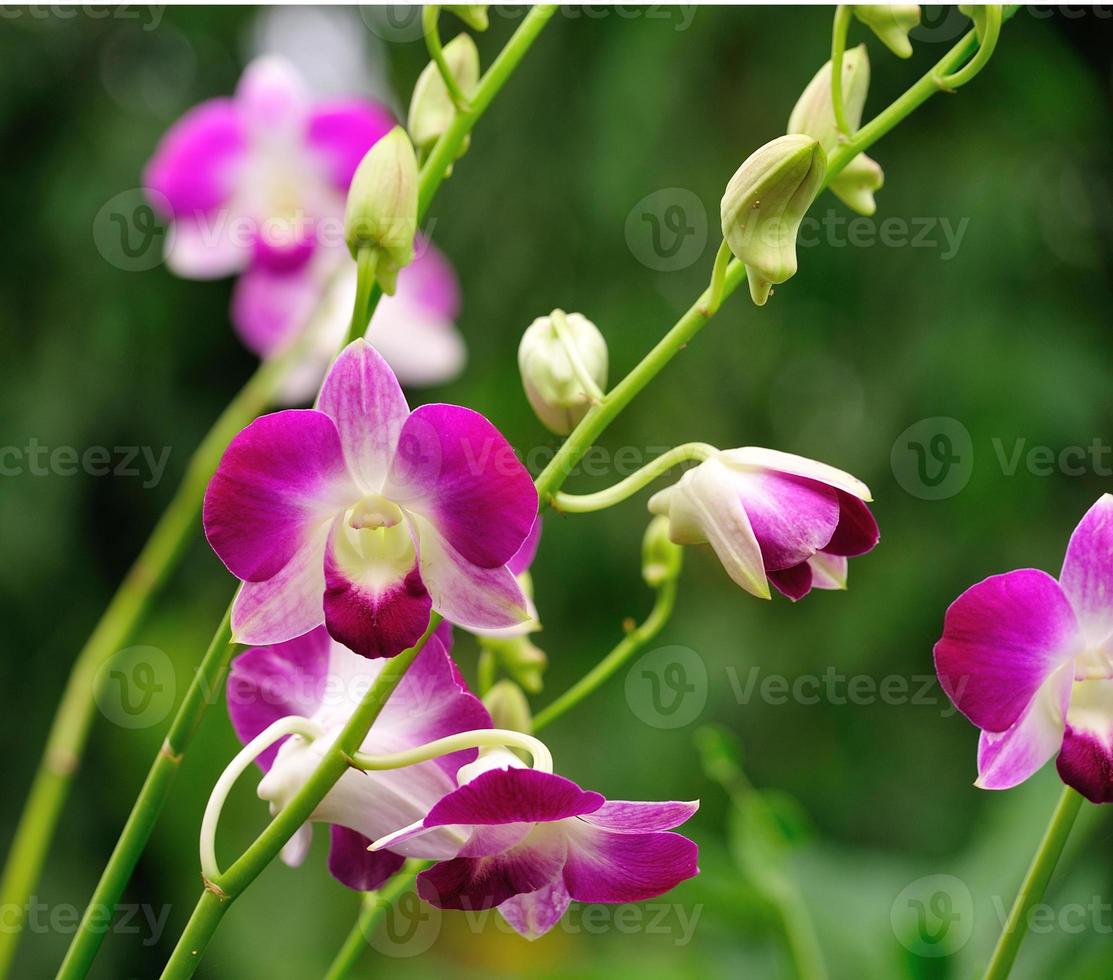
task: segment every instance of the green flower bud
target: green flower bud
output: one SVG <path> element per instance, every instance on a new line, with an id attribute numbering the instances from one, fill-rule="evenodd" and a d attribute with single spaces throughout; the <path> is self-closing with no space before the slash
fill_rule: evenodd
<path id="1" fill-rule="evenodd" d="M 793 134 L 780 137 L 759 148 L 741 165 L 729 182 L 721 203 L 722 230 L 731 252 L 745 265 L 752 299 L 758 306 L 765 305 L 773 285 L 785 282 L 797 272 L 795 244 L 800 223 L 820 190 L 826 169 L 826 154 L 818 141 L 806 135 Z"/>
<path id="2" fill-rule="evenodd" d="M 415 146 L 427 151 L 451 125 L 456 115 L 456 108 L 441 74 L 435 62 L 429 62 L 416 82 L 409 110 L 408 127 Z M 478 49 L 470 35 L 462 33 L 443 47 L 443 54 L 452 75 L 465 97 L 470 99 L 478 85 L 480 69 Z"/>
<path id="3" fill-rule="evenodd" d="M 526 695 L 518 685 L 509 679 L 502 679 L 492 686 L 482 700 L 492 718 L 492 727 L 522 732 L 529 735 L 532 731 L 532 716 Z"/>
<path id="4" fill-rule="evenodd" d="M 488 10 L 489 4 L 471 4 L 467 5 L 446 5 L 444 9 L 454 14 L 469 27 L 480 32 L 486 31 L 489 25 Z"/>
<path id="5" fill-rule="evenodd" d="M 394 294 L 398 271 L 413 260 L 418 206 L 418 173 L 414 151 L 406 132 L 400 127 L 396 127 L 372 146 L 358 166 L 349 189 L 345 218 L 345 239 L 353 258 L 364 248 L 376 250 L 376 277 L 385 294 Z"/>
<path id="6" fill-rule="evenodd" d="M 608 349 L 604 337 L 592 322 L 580 314 L 554 310 L 550 316 L 537 318 L 524 332 L 518 351 L 518 363 L 524 389 L 531 406 L 543 424 L 555 434 L 567 435 L 585 415 L 606 384 L 608 368 Z"/>
<path id="7" fill-rule="evenodd" d="M 787 130 L 788 134 L 803 134 L 818 140 L 828 155 L 838 146 L 839 136 L 834 114 L 831 83 L 832 65 L 828 60 L 818 71 L 801 94 L 790 116 Z M 870 66 L 865 43 L 844 52 L 842 64 L 842 84 L 843 104 L 847 121 L 853 131 L 860 126 L 870 80 Z"/>
<path id="8" fill-rule="evenodd" d="M 855 157 L 830 183 L 830 190 L 851 209 L 862 215 L 871 216 L 877 211 L 873 193 L 880 189 L 884 182 L 884 174 L 881 165 L 863 153 Z"/>
<path id="9" fill-rule="evenodd" d="M 656 589 L 668 582 L 678 578 L 682 567 L 683 551 L 681 546 L 671 541 L 669 535 L 669 521 L 666 516 L 658 515 L 651 520 L 643 537 L 642 552 L 642 577 L 651 588 Z"/>
<path id="10" fill-rule="evenodd" d="M 854 5 L 853 10 L 858 20 L 865 25 L 898 57 L 907 58 L 912 55 L 912 47 L 908 35 L 913 28 L 919 25 L 921 18 L 920 6 L 911 4 L 872 4 L 870 5 Z"/>
<path id="11" fill-rule="evenodd" d="M 542 675 L 548 663 L 546 654 L 531 642 L 527 635 L 501 637 L 478 635 L 477 638 L 482 649 L 490 651 L 497 659 L 507 673 L 525 690 L 535 694 L 541 691 L 543 687 Z"/>

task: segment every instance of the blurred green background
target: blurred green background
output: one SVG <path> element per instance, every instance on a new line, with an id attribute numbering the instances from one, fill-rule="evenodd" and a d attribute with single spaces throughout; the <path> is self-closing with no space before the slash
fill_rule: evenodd
<path id="1" fill-rule="evenodd" d="M 604 446 L 651 452 L 685 441 L 767 446 L 821 458 L 870 483 L 883 538 L 876 552 L 851 564 L 850 591 L 762 603 L 738 591 L 705 549 L 688 552 L 677 613 L 651 650 L 674 645 L 691 678 L 707 680 L 674 718 L 653 714 L 636 663 L 546 733 L 564 774 L 615 799 L 702 799 L 688 832 L 701 844 L 701 876 L 639 911 L 577 909 L 535 944 L 459 914 L 418 922 L 417 939 L 378 934 L 360 975 L 602 977 L 793 976 L 773 895 L 806 907 L 833 978 L 966 978 L 983 964 L 1059 789 L 1053 767 L 1007 795 L 973 789 L 976 730 L 952 712 L 932 679 L 931 651 L 948 602 L 979 577 L 1019 566 L 1057 570 L 1071 528 L 1113 480 L 1111 10 L 1022 10 L 1006 28 L 989 69 L 956 96 L 938 95 L 871 151 L 887 173 L 877 215 L 851 239 L 843 206 L 825 194 L 797 276 L 762 310 L 739 294 L 605 435 Z M 0 27 L 0 130 L 3 136 L 0 411 L 3 445 L 171 447 L 164 479 L 18 474 L 0 482 L 4 776 L 0 840 L 8 841 L 70 662 L 160 513 L 204 431 L 254 367 L 227 324 L 231 282 L 182 282 L 161 267 L 126 272 L 105 259 L 93 241 L 97 213 L 116 195 L 133 189 L 162 131 L 194 102 L 230 91 L 245 61 L 264 47 L 294 53 L 321 86 L 357 85 L 403 107 L 426 57 L 410 17 L 367 10 L 131 9 L 6 9 Z M 516 341 L 529 321 L 557 306 L 588 314 L 606 334 L 617 380 L 705 287 L 715 249 L 719 194 L 741 159 L 781 131 L 796 97 L 829 51 L 829 9 L 563 8 L 488 113 L 432 209 L 434 235 L 462 280 L 469 369 L 455 384 L 411 398 L 465 403 L 489 415 L 524 453 L 555 445 L 529 411 L 516 376 Z M 548 518 L 535 578 L 550 666 L 542 705 L 600 658 L 652 601 L 638 574 L 645 495 L 609 513 Z M 51 976 L 116 837 L 166 724 L 128 730 L 100 716 L 37 893 L 36 926 L 24 936 L 15 976 Z M 197 825 L 212 782 L 237 747 L 222 702 L 209 715 L 125 899 L 141 910 L 106 939 L 95 977 L 156 976 L 198 895 Z M 272 866 L 228 916 L 198 975 L 237 979 L 320 976 L 353 922 L 358 898 L 326 875 L 323 833 L 300 870 Z M 1015 977 L 1109 978 L 1113 831 L 1108 812 L 1087 807 L 1048 899 L 1050 924 L 1028 938 Z M 182 692 L 233 584 L 198 533 L 178 573 L 132 641 L 166 652 Z M 874 74 L 866 115 L 890 102 L 954 43 L 967 22 L 943 7 L 915 35 L 915 57 L 902 63 L 856 27 L 851 41 L 868 40 Z M 714 723 L 738 737 L 747 780 L 740 815 L 703 770 L 695 732 Z M 244 846 L 267 818 L 246 779 L 226 812 L 220 852 Z M 941 490 L 918 477 L 912 442 L 951 449 L 960 458 Z M 684 208 L 679 250 L 652 247 L 651 224 L 675 204 Z M 488 63 L 523 12 L 497 11 L 479 47 Z M 776 677 L 810 679 L 806 698 L 783 696 Z M 583 473 L 567 487 L 588 490 L 615 478 Z M 472 675 L 475 643 L 459 638 L 459 662 Z"/>

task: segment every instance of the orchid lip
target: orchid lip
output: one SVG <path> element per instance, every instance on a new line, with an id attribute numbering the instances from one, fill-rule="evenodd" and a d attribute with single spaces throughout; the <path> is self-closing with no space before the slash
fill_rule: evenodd
<path id="1" fill-rule="evenodd" d="M 367 494 L 350 511 L 348 517 L 348 525 L 355 530 L 391 528 L 402 522 L 404 513 L 396 504 L 379 494 Z"/>

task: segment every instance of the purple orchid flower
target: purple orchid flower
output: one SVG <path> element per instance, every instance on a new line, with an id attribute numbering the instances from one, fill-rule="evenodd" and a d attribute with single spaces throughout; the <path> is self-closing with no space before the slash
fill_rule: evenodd
<path id="1" fill-rule="evenodd" d="M 234 729 L 245 745 L 281 717 L 300 714 L 319 725 L 324 735 L 310 743 L 291 738 L 261 754 L 257 761 L 265 773 L 258 794 L 279 811 L 306 781 L 384 665 L 351 653 L 320 627 L 298 638 L 277 645 L 246 650 L 233 663 L 227 687 L 228 707 Z M 391 851 L 369 852 L 370 841 L 399 825 L 420 818 L 455 787 L 458 768 L 477 757 L 474 748 L 396 770 L 364 773 L 349 771 L 334 786 L 282 854 L 288 864 L 299 865 L 309 848 L 312 821 L 331 824 L 330 872 L 345 885 L 363 891 L 377 889 L 415 850 L 403 844 Z M 469 692 L 449 654 L 452 630 L 444 623 L 428 641 L 388 701 L 362 745 L 362 751 L 377 754 L 403 751 L 458 732 L 490 727 L 490 719 L 481 702 Z M 460 835 L 442 831 L 416 848 L 421 856 L 452 856 L 459 847 Z"/>
<path id="2" fill-rule="evenodd" d="M 253 61 L 245 71 L 233 99 L 213 99 L 194 108 L 169 130 L 146 169 L 145 182 L 154 205 L 172 225 L 167 240 L 167 262 L 174 273 L 191 278 L 213 278 L 240 273 L 232 298 L 231 320 L 244 344 L 262 358 L 276 357 L 307 331 L 311 333 L 306 351 L 276 396 L 284 404 L 302 404 L 312 399 L 348 326 L 356 285 L 355 269 L 343 239 L 344 202 L 355 168 L 366 153 L 395 123 L 386 107 L 360 99 L 313 101 L 295 68 L 283 59 L 264 56 Z M 374 342 L 403 384 L 421 386 L 443 383 L 457 376 L 465 363 L 465 347 L 454 323 L 460 306 L 459 289 L 451 265 L 429 242 L 419 240 L 416 260 L 400 274 L 395 296 L 381 298 L 370 328 Z"/>
<path id="3" fill-rule="evenodd" d="M 488 768 L 436 803 L 423 821 L 374 842 L 375 851 L 408 846 L 416 848 L 426 835 L 450 829 L 467 837 L 455 856 L 434 865 L 418 876 L 418 896 L 439 908 L 473 910 L 496 907 L 512 928 L 532 940 L 549 930 L 561 917 L 571 900 L 595 903 L 627 903 L 655 898 L 698 873 L 696 843 L 670 830 L 687 821 L 698 810 L 698 802 L 642 802 L 610 801 L 556 774 L 524 768 L 508 751 L 488 756 L 488 763 L 504 760 L 499 768 Z M 483 765 L 483 754 L 469 769 Z"/>
<path id="4" fill-rule="evenodd" d="M 867 486 L 846 472 L 806 458 L 766 449 L 750 447 L 719 452 L 686 472 L 676 484 L 657 493 L 649 502 L 651 512 L 669 517 L 671 539 L 680 545 L 709 543 L 734 582 L 757 597 L 769 598 L 769 583 L 793 601 L 806 596 L 812 588 L 845 589 L 848 558 L 869 552 L 879 541 L 878 527 L 866 502 L 873 500 Z"/>
<path id="5" fill-rule="evenodd" d="M 1027 779 L 1058 752 L 1057 769 L 1062 780 L 1094 803 L 1113 802 L 1113 495 L 1105 494 L 1092 506 L 1072 534 L 1058 581 L 1038 569 L 1023 569 L 990 577 L 966 590 L 947 610 L 943 635 L 934 648 L 939 681 L 955 705 L 980 729 L 977 786 L 987 789 L 1008 789 Z"/>
<path id="6" fill-rule="evenodd" d="M 500 432 L 479 413 L 452 405 L 428 404 L 411 412 L 395 377 L 381 356 L 366 341 L 356 340 L 341 353 L 324 381 L 315 409 L 281 411 L 258 419 L 233 438 L 206 490 L 203 515 L 207 540 L 231 572 L 244 583 L 235 600 L 231 623 L 237 642 L 261 646 L 299 636 L 324 623 L 334 638 L 367 657 L 394 656 L 417 641 L 426 629 L 431 610 L 466 628 L 504 628 L 529 618 L 527 601 L 507 564 L 526 541 L 537 512 L 537 495 L 532 480 Z"/>

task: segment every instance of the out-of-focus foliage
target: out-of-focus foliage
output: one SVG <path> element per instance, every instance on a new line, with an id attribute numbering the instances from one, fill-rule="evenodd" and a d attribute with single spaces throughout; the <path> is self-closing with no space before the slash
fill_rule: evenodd
<path id="1" fill-rule="evenodd" d="M 1109 483 L 1113 456 L 1111 253 L 1111 22 L 1101 9 L 1080 17 L 1021 11 L 1006 27 L 989 69 L 957 96 L 938 95 L 870 152 L 886 169 L 875 220 L 857 219 L 827 194 L 811 212 L 823 221 L 799 247 L 800 272 L 760 311 L 740 294 L 613 427 L 570 491 L 606 485 L 617 448 L 651 452 L 684 441 L 764 445 L 824 459 L 870 483 L 883 536 L 877 552 L 852 564 L 849 591 L 761 603 L 734 588 L 708 552 L 688 555 L 676 614 L 656 644 L 686 647 L 708 676 L 706 704 L 682 727 L 659 727 L 621 675 L 546 733 L 562 772 L 617 799 L 703 799 L 689 832 L 700 842 L 703 875 L 626 917 L 579 908 L 546 938 L 529 945 L 486 920 L 446 914 L 432 949 L 364 969 L 416 977 L 788 977 L 789 965 L 766 901 L 735 862 L 730 802 L 701 768 L 693 732 L 715 722 L 739 738 L 751 784 L 797 800 L 811 830 L 782 860 L 812 917 L 833 978 L 965 978 L 983 963 L 1057 791 L 1053 771 L 1006 795 L 973 789 L 976 730 L 950 710 L 932 679 L 931 651 L 947 604 L 972 581 L 1017 566 L 1057 570 L 1070 529 Z M 0 22 L 0 129 L 3 135 L 1 444 L 51 447 L 171 447 L 164 479 L 23 474 L 0 477 L 0 585 L 6 629 L 0 671 L 5 737 L 3 840 L 7 841 L 71 659 L 161 511 L 201 435 L 254 366 L 228 327 L 229 282 L 180 282 L 161 268 L 124 272 L 101 257 L 92 232 L 102 205 L 139 185 L 141 168 L 165 127 L 196 100 L 228 92 L 262 31 L 257 8 L 196 8 L 126 18 L 23 13 Z M 830 12 L 813 8 L 591 8 L 562 9 L 484 119 L 434 205 L 427 227 L 460 272 L 470 367 L 460 382 L 413 398 L 462 402 L 492 417 L 536 469 L 554 443 L 529 410 L 517 379 L 516 344 L 527 323 L 556 307 L 583 312 L 605 331 L 617 380 L 707 284 L 722 187 L 746 154 L 783 131 L 792 104 L 829 52 Z M 641 498 L 606 514 L 548 518 L 534 577 L 550 664 L 539 706 L 578 677 L 619 638 L 624 617 L 644 615 L 651 599 L 638 574 L 645 514 Z M 60 960 L 74 922 L 64 911 L 86 901 L 162 734 L 162 723 L 130 731 L 100 717 L 47 866 L 16 974 L 48 976 Z M 323 836 L 301 869 L 271 868 L 228 917 L 199 974 L 240 979 L 319 976 L 354 920 L 357 900 L 325 874 Z M 156 942 L 140 916 L 108 938 L 95 977 L 153 976 L 198 893 L 196 835 L 205 796 L 236 744 L 222 704 L 214 705 L 126 898 L 169 918 Z M 1056 923 L 1027 940 L 1016 977 L 1104 978 L 1113 912 L 1059 913 L 1111 902 L 1109 817 L 1089 810 L 1048 898 Z M 181 569 L 133 641 L 166 652 L 181 692 L 233 585 L 198 534 Z M 366 45 L 362 75 L 403 107 L 426 58 L 415 37 L 353 9 L 343 36 Z M 944 499 L 926 499 L 899 439 L 914 422 L 941 416 L 958 421 L 942 450 L 969 432 L 969 482 Z M 874 72 L 866 116 L 892 99 L 953 43 L 962 21 L 939 13 L 913 36 L 915 55 L 903 63 L 867 37 Z M 231 799 L 219 848 L 227 860 L 266 821 L 265 810 L 245 784 Z M 647 211 L 685 234 L 682 268 L 645 256 Z M 949 957 L 901 925 L 918 907 L 952 925 Z M 496 10 L 477 43 L 486 64 L 510 33 L 514 19 Z M 657 202 L 684 202 L 682 224 L 643 200 L 671 187 Z M 316 52 L 317 75 L 359 61 Z M 475 644 L 457 643 L 463 670 L 474 672 Z"/>

